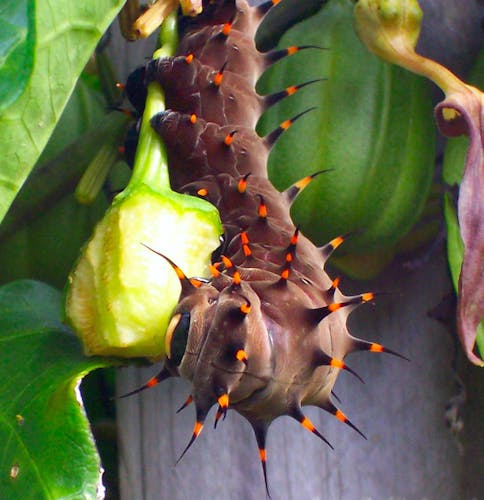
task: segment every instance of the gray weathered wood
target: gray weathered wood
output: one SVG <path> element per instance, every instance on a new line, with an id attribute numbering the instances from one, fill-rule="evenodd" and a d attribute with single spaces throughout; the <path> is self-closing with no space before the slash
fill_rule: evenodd
<path id="1" fill-rule="evenodd" d="M 444 421 L 444 406 L 454 390 L 451 366 L 453 347 L 448 331 L 426 315 L 450 289 L 444 259 L 440 258 L 412 273 L 397 265 L 372 285 L 373 289 L 392 290 L 393 294 L 374 307 L 361 308 L 352 318 L 352 332 L 364 338 L 379 341 L 410 357 L 411 363 L 386 355 L 355 354 L 348 360 L 367 382 L 364 386 L 347 373 L 340 374 L 335 391 L 343 402 L 342 407 L 352 420 L 369 438 L 365 441 L 349 428 L 317 409 L 309 408 L 307 414 L 335 447 L 334 452 L 290 418 L 279 418 L 270 429 L 268 443 L 270 488 L 273 499 L 361 499 L 406 498 L 451 499 L 466 498 L 475 489 L 463 477 L 464 457 L 459 455 L 457 446 Z M 265 497 L 256 445 L 249 425 L 231 411 L 215 432 L 208 425 L 194 446 L 176 467 L 175 462 L 190 437 L 194 419 L 193 409 L 188 408 L 178 415 L 174 414 L 188 393 L 188 386 L 181 380 L 167 382 L 141 395 L 119 401 L 122 499 L 189 499 L 197 497 L 223 499 L 256 499 Z M 118 390 L 124 392 L 143 383 L 154 373 L 155 367 L 140 370 L 132 367 L 119 371 Z"/>

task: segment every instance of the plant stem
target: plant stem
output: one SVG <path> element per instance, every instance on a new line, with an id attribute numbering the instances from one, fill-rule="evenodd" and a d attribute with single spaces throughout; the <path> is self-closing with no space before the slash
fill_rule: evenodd
<path id="1" fill-rule="evenodd" d="M 133 174 L 124 193 L 129 193 L 141 184 L 147 184 L 154 190 L 162 192 L 170 189 L 166 151 L 162 142 L 151 126 L 150 121 L 153 116 L 165 109 L 165 102 L 164 95 L 160 87 L 155 81 L 148 85 L 148 92 L 145 110 L 143 116 L 138 145 L 135 160 Z M 161 48 L 155 52 L 153 58 L 167 57 L 174 54 L 177 43 L 176 20 L 175 14 L 171 14 L 164 22 L 161 28 L 160 35 Z"/>

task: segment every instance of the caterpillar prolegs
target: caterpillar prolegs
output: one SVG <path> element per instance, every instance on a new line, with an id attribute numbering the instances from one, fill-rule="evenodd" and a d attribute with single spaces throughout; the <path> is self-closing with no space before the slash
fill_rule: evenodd
<path id="1" fill-rule="evenodd" d="M 182 285 L 181 295 L 167 332 L 166 355 L 161 371 L 133 394 L 171 377 L 182 377 L 191 383 L 190 394 L 182 408 L 193 402 L 196 416 L 191 438 L 181 454 L 180 459 L 200 434 L 210 409 L 216 404 L 215 426 L 231 408 L 247 419 L 254 431 L 267 488 L 266 458 L 266 435 L 272 421 L 286 414 L 331 446 L 301 409 L 307 405 L 318 406 L 362 434 L 333 401 L 332 390 L 339 371 L 345 370 L 360 378 L 344 361 L 347 354 L 361 350 L 397 354 L 377 343 L 368 342 L 351 336 L 345 323 L 353 308 L 376 298 L 372 292 L 347 297 L 339 288 L 339 280 L 330 278 L 324 270 L 325 262 L 346 237 L 338 236 L 319 249 L 303 236 L 290 218 L 290 204 L 319 172 L 302 179 L 282 192 L 275 190 L 267 176 L 267 160 L 273 143 L 303 112 L 284 121 L 276 130 L 262 138 L 254 131 L 258 120 L 267 108 L 311 82 L 298 83 L 269 96 L 258 96 L 254 85 L 268 66 L 302 49 L 314 50 L 318 47 L 302 46 L 262 53 L 255 48 L 254 37 L 260 23 L 275 1 L 251 8 L 245 0 L 205 1 L 203 11 L 197 18 L 181 20 L 178 55 L 151 61 L 145 68 L 145 81 L 158 83 L 165 93 L 167 110 L 152 118 L 152 125 L 166 145 L 172 187 L 177 191 L 205 198 L 218 208 L 224 228 L 223 244 L 213 256 L 210 281 L 189 277 L 175 263 L 169 260 Z"/>

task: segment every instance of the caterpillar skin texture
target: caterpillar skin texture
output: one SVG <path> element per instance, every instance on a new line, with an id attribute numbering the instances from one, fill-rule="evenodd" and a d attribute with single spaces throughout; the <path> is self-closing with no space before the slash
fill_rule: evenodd
<path id="1" fill-rule="evenodd" d="M 196 409 L 196 421 L 191 438 L 182 456 L 201 432 L 206 416 L 213 405 L 218 405 L 216 424 L 229 408 L 243 415 L 253 427 L 266 480 L 266 433 L 272 421 L 283 414 L 296 419 L 308 430 L 327 442 L 301 410 L 304 405 L 319 406 L 361 433 L 333 403 L 331 394 L 338 372 L 344 368 L 357 376 L 342 360 L 354 350 L 395 353 L 378 344 L 357 339 L 350 334 L 346 326 L 347 316 L 359 304 L 373 300 L 373 293 L 347 297 L 324 271 L 325 261 L 344 239 L 339 236 L 322 248 L 317 248 L 297 230 L 290 217 L 290 204 L 314 176 L 307 177 L 281 193 L 274 188 L 267 176 L 267 159 L 274 141 L 294 120 L 289 119 L 265 138 L 259 137 L 254 128 L 264 109 L 303 86 L 290 87 L 270 96 L 258 96 L 254 89 L 256 81 L 270 64 L 307 46 L 261 54 L 254 45 L 255 32 L 272 3 L 252 8 L 244 0 L 204 2 L 204 12 L 194 19 L 182 20 L 178 56 L 151 61 L 146 68 L 146 81 L 158 81 L 165 93 L 167 110 L 153 118 L 151 123 L 166 145 L 172 186 L 177 191 L 203 197 L 218 207 L 224 227 L 224 243 L 213 260 L 212 279 L 208 281 L 186 277 L 176 264 L 170 261 L 182 284 L 182 292 L 167 333 L 167 355 L 161 372 L 133 394 L 172 376 L 180 376 L 191 382 L 191 393 L 183 407 L 193 401 Z"/>

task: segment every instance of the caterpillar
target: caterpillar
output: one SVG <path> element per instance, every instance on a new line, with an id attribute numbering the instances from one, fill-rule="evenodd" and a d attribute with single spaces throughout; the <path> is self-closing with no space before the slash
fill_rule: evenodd
<path id="1" fill-rule="evenodd" d="M 333 447 L 303 412 L 302 407 L 309 405 L 321 408 L 365 436 L 335 404 L 332 390 L 338 374 L 342 369 L 361 379 L 344 361 L 347 354 L 356 351 L 383 352 L 406 358 L 380 344 L 356 338 L 349 331 L 346 324 L 349 314 L 359 305 L 373 301 L 377 294 L 370 292 L 348 296 L 339 289 L 339 278 L 333 279 L 324 271 L 325 263 L 347 236 L 337 236 L 323 247 L 317 247 L 299 231 L 291 219 L 290 206 L 297 196 L 321 171 L 305 177 L 282 192 L 275 189 L 267 175 L 267 159 L 277 138 L 308 111 L 287 119 L 275 130 L 264 137 L 257 135 L 255 127 L 262 113 L 270 106 L 313 82 L 300 83 L 264 97 L 255 92 L 256 81 L 270 65 L 301 50 L 318 50 L 312 46 L 293 47 L 261 53 L 255 47 L 254 36 L 261 22 L 276 0 L 252 7 L 244 0 L 204 1 L 202 13 L 194 18 L 183 18 L 180 22 L 180 42 L 176 56 L 151 60 L 142 71 L 145 83 L 157 82 L 165 92 L 166 110 L 151 119 L 152 126 L 166 145 L 172 187 L 177 191 L 201 197 L 213 203 L 219 210 L 224 229 L 223 243 L 212 257 L 211 280 L 186 276 L 177 263 L 160 254 L 171 266 L 181 282 L 181 294 L 166 334 L 166 354 L 161 371 L 143 386 L 124 395 L 128 396 L 154 386 L 171 377 L 182 377 L 191 384 L 190 394 L 180 410 L 193 403 L 195 407 L 195 422 L 191 436 L 179 459 L 183 457 L 201 432 L 210 409 L 217 404 L 215 426 L 232 409 L 244 417 L 254 429 L 266 490 L 268 494 L 266 438 L 270 424 L 280 416 L 290 416 L 328 445 Z"/>

